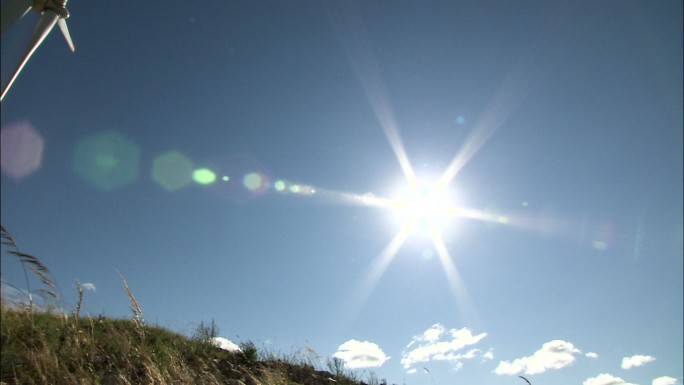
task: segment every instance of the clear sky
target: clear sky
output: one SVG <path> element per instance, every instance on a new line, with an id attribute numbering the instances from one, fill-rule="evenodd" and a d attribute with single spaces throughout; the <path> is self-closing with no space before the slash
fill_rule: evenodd
<path id="1" fill-rule="evenodd" d="M 682 384 L 683 221 L 682 94 L 682 1 L 643 1 L 287 1 L 103 2 L 70 0 L 68 26 L 77 51 L 71 53 L 57 28 L 44 41 L 2 102 L 2 222 L 24 251 L 38 256 L 53 273 L 67 310 L 76 303 L 75 278 L 86 285 L 83 312 L 128 318 L 131 306 L 114 269 L 125 277 L 148 322 L 190 335 L 199 322 L 215 320 L 223 337 L 286 353 L 310 346 L 320 357 L 342 357 L 349 367 L 400 384 L 523 384 L 520 374 L 536 385 Z M 2 36 L 2 84 L 20 57 L 39 15 L 30 13 Z M 23 274 L 17 260 L 2 258 L 2 281 L 24 289 Z"/>

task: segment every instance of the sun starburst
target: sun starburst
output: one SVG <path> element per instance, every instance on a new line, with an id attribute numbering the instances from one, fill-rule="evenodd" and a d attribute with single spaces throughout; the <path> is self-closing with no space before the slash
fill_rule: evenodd
<path id="1" fill-rule="evenodd" d="M 439 177 L 432 184 L 422 185 L 412 166 L 401 138 L 382 79 L 379 66 L 370 43 L 363 20 L 355 9 L 340 3 L 334 13 L 335 28 L 346 51 L 360 84 L 394 154 L 405 179 L 406 196 L 384 198 L 369 194 L 358 196 L 351 194 L 341 194 L 345 198 L 349 198 L 355 203 L 390 209 L 399 216 L 400 228 L 397 233 L 373 262 L 357 287 L 361 292 L 357 293 L 360 300 L 359 309 L 409 236 L 418 232 L 426 234 L 438 256 L 452 292 L 457 300 L 460 310 L 472 310 L 468 294 L 443 239 L 444 225 L 452 223 L 456 219 L 463 218 L 510 224 L 508 216 L 485 212 L 465 207 L 453 198 L 444 198 L 452 182 L 460 171 L 475 155 L 494 133 L 523 102 L 542 73 L 544 61 L 536 60 L 543 50 L 531 50 L 527 56 L 524 65 L 514 68 L 501 86 L 496 92 L 475 124 L 473 129 Z M 459 116 L 459 123 L 463 124 L 464 118 Z"/>

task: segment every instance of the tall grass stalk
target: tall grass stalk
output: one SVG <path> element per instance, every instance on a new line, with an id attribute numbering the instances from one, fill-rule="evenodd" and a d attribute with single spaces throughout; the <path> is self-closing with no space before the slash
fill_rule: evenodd
<path id="1" fill-rule="evenodd" d="M 30 282 L 27 271 L 29 269 L 37 276 L 48 289 L 40 289 L 40 293 L 50 297 L 54 300 L 58 299 L 56 292 L 56 285 L 50 277 L 51 274 L 48 268 L 37 258 L 29 254 L 22 252 L 11 235 L 4 226 L 0 225 L 0 243 L 5 246 L 9 246 L 12 250 L 6 251 L 10 254 L 18 257 L 21 262 L 27 289 L 27 296 L 29 300 L 29 309 L 33 310 L 34 305 Z"/>
<path id="2" fill-rule="evenodd" d="M 137 330 L 141 337 L 144 337 L 144 325 L 145 325 L 142 311 L 137 301 L 130 290 L 128 285 L 126 281 L 123 277 L 118 270 L 115 270 L 121 281 L 124 286 L 125 291 L 129 298 L 132 306 L 131 307 L 134 315 L 133 319 Z"/>
<path id="3" fill-rule="evenodd" d="M 83 297 L 83 288 L 78 279 L 76 279 L 76 283 L 78 292 L 78 300 L 76 309 L 74 314 L 74 318 L 77 320 L 78 319 L 80 315 L 80 311 L 82 303 Z"/>

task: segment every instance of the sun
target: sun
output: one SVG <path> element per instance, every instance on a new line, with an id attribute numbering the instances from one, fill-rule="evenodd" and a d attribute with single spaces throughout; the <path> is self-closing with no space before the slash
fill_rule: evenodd
<path id="1" fill-rule="evenodd" d="M 355 285 L 348 303 L 344 305 L 348 317 L 354 319 L 398 253 L 410 238 L 422 245 L 430 247 L 440 264 L 445 275 L 451 292 L 459 309 L 465 314 L 473 314 L 474 306 L 457 268 L 448 250 L 444 235 L 453 233 L 450 228 L 460 217 L 475 218 L 472 214 L 473 210 L 459 207 L 459 199 L 442 177 L 436 180 L 426 179 L 422 180 L 414 175 L 407 160 L 406 178 L 384 198 L 368 193 L 357 197 L 354 201 L 364 205 L 386 209 L 391 215 L 393 225 L 397 230 L 395 235 L 372 261 L 366 271 Z"/>
<path id="2" fill-rule="evenodd" d="M 435 189 L 435 183 L 419 182 L 412 185 L 404 183 L 394 192 L 390 207 L 394 209 L 392 213 L 392 218 L 395 225 L 408 226 L 412 235 L 427 236 L 434 232 L 443 233 L 453 222 L 454 218 L 458 213 L 456 195 L 450 191 Z"/>

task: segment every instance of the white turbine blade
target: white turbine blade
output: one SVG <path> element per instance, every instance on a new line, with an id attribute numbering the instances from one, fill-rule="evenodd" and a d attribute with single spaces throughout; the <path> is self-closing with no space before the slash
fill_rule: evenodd
<path id="1" fill-rule="evenodd" d="M 70 36 L 66 22 L 66 19 L 64 19 L 60 18 L 57 23 L 65 38 L 69 47 L 73 53 L 75 50 L 75 48 Z"/>
<path id="2" fill-rule="evenodd" d="M 52 29 L 59 18 L 59 15 L 52 11 L 46 10 L 42 15 L 31 38 L 25 54 L 18 66 L 10 78 L 8 84 L 4 87 L 0 96 L 0 102 L 4 97 L 9 89 L 18 76 L 24 66 L 28 61 L 34 52 L 42 42 Z"/>
<path id="3" fill-rule="evenodd" d="M 5 31 L 10 28 L 12 24 L 23 17 L 31 8 L 33 4 L 33 0 L 6 0 L 2 6 L 1 13 L 1 32 L 3 35 Z"/>

